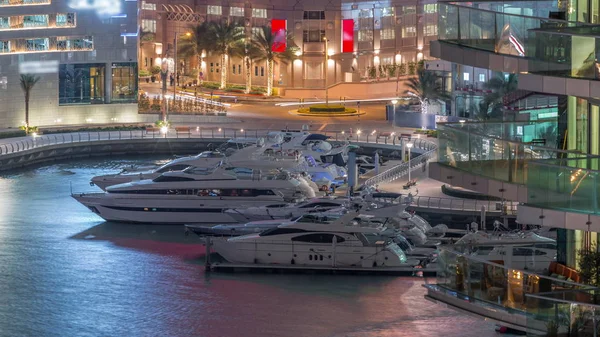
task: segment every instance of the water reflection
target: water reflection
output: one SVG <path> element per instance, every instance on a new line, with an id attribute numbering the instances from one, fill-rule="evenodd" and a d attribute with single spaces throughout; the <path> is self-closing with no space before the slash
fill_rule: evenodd
<path id="1" fill-rule="evenodd" d="M 94 175 L 118 172 L 123 165 L 153 162 L 165 158 L 143 158 L 135 160 L 91 159 L 23 170 L 0 176 L 0 335 L 125 336 L 409 336 L 489 336 L 495 334 L 490 324 L 429 303 L 423 299 L 422 280 L 396 277 L 258 274 L 205 274 L 203 266 L 204 248 L 199 239 L 191 235 L 186 237 L 181 226 L 152 226 L 120 224 L 105 222 L 70 197 L 69 191 L 92 191 L 88 181 Z"/>

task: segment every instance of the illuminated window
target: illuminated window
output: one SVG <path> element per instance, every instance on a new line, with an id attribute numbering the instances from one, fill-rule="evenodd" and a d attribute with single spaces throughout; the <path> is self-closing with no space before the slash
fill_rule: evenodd
<path id="1" fill-rule="evenodd" d="M 137 94 L 138 90 L 137 85 L 137 63 L 112 63 L 112 94 L 111 96 L 113 101 L 122 102 L 135 102 L 137 99 Z"/>
<path id="2" fill-rule="evenodd" d="M 258 68 L 259 70 L 258 66 L 255 66 L 255 72 L 254 70 L 255 76 L 258 76 Z"/>
<path id="3" fill-rule="evenodd" d="M 22 27 L 30 28 L 31 27 L 47 27 L 48 25 L 48 15 L 24 15 L 23 18 Z M 16 24 L 19 25 L 19 23 Z"/>
<path id="4" fill-rule="evenodd" d="M 75 13 L 61 13 L 56 15 L 56 27 L 71 27 L 75 26 Z"/>
<path id="5" fill-rule="evenodd" d="M 358 33 L 358 41 L 361 42 L 366 42 L 373 41 L 373 31 L 371 30 L 359 30 Z"/>
<path id="6" fill-rule="evenodd" d="M 438 34 L 438 29 L 437 25 L 433 24 L 434 25 L 426 25 L 424 28 L 424 35 L 427 36 L 434 36 Z"/>
<path id="7" fill-rule="evenodd" d="M 59 67 L 59 105 L 104 103 L 104 98 L 105 64 L 61 64 Z"/>
<path id="8" fill-rule="evenodd" d="M 252 17 L 257 18 L 267 18 L 267 9 L 264 9 L 252 8 Z"/>
<path id="9" fill-rule="evenodd" d="M 154 3 L 149 3 L 145 1 L 142 1 L 142 9 L 145 10 L 156 10 L 156 4 Z"/>
<path id="10" fill-rule="evenodd" d="M 404 15 L 411 14 L 416 14 L 416 6 L 402 6 L 402 12 Z"/>
<path id="11" fill-rule="evenodd" d="M 251 30 L 252 37 L 261 36 L 263 30 L 262 27 L 252 27 Z"/>
<path id="12" fill-rule="evenodd" d="M 406 38 L 407 37 L 415 37 L 416 35 L 416 26 L 404 26 L 402 29 L 402 37 Z"/>
<path id="13" fill-rule="evenodd" d="M 373 11 L 370 9 L 361 9 L 359 12 L 359 18 L 372 18 L 373 16 Z"/>
<path id="14" fill-rule="evenodd" d="M 388 40 L 395 39 L 395 30 L 392 28 L 381 29 L 381 40 Z"/>
<path id="15" fill-rule="evenodd" d="M 424 7 L 424 13 L 429 13 L 429 14 L 433 13 L 437 13 L 437 4 L 425 4 Z"/>
<path id="16" fill-rule="evenodd" d="M 244 16 L 245 14 L 244 8 L 242 7 L 230 7 L 230 16 Z"/>
<path id="17" fill-rule="evenodd" d="M 156 31 L 156 20 L 149 20 L 145 19 L 143 20 L 142 21 L 142 26 L 141 24 L 142 30 L 142 31 L 147 32 L 155 33 Z"/>
<path id="18" fill-rule="evenodd" d="M 10 28 L 10 23 L 9 17 L 0 17 L 0 29 L 6 29 Z"/>
<path id="19" fill-rule="evenodd" d="M 209 5 L 208 7 L 207 5 L 207 14 L 212 15 L 222 15 L 222 7 L 220 6 Z"/>
<path id="20" fill-rule="evenodd" d="M 325 30 L 320 30 L 316 29 L 318 30 L 304 30 L 303 33 L 303 42 L 322 42 L 325 37 Z"/>
<path id="21" fill-rule="evenodd" d="M 4 41 L 0 40 L 0 53 L 9 53 L 10 51 L 10 42 L 5 40 Z"/>
<path id="22" fill-rule="evenodd" d="M 0 7 L 9 6 L 30 5 L 35 5 L 50 4 L 51 0 L 0 0 Z"/>
<path id="23" fill-rule="evenodd" d="M 7 90 L 7 85 L 8 83 L 7 76 L 2 76 L 4 77 L 0 77 L 0 89 Z"/>
<path id="24" fill-rule="evenodd" d="M 394 16 L 394 8 L 392 7 L 386 7 L 381 9 L 382 13 L 381 16 L 384 17 L 390 16 Z"/>
<path id="25" fill-rule="evenodd" d="M 479 75 L 479 82 L 485 82 L 485 74 L 481 73 Z"/>
<path id="26" fill-rule="evenodd" d="M 49 50 L 49 39 L 47 38 L 39 38 L 37 39 L 27 39 L 25 40 L 26 44 L 26 51 L 45 51 Z"/>
<path id="27" fill-rule="evenodd" d="M 303 15 L 303 19 L 308 20 L 324 20 L 325 18 L 325 11 L 304 11 Z"/>

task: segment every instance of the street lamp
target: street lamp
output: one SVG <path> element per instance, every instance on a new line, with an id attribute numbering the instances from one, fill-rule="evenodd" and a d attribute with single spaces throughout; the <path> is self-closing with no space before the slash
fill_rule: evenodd
<path id="1" fill-rule="evenodd" d="M 328 39 L 325 37 L 323 37 L 325 44 L 324 52 L 325 56 L 324 70 L 325 72 L 325 96 L 326 106 L 328 106 L 328 60 L 329 56 L 328 49 Z"/>
<path id="2" fill-rule="evenodd" d="M 395 109 L 396 105 L 398 102 L 398 100 L 397 99 L 393 99 L 391 102 L 393 106 L 392 119 L 392 126 L 395 127 L 395 111 L 396 113 Z"/>
<path id="3" fill-rule="evenodd" d="M 410 161 L 411 155 L 410 150 L 413 146 L 413 143 L 410 143 L 410 142 L 406 144 L 408 155 L 408 181 L 410 184 L 411 178 L 411 174 Z"/>

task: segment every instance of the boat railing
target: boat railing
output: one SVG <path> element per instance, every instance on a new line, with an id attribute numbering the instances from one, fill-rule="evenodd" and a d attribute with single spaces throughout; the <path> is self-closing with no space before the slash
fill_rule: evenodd
<path id="1" fill-rule="evenodd" d="M 471 211 L 480 212 L 484 208 L 486 212 L 500 212 L 506 215 L 516 215 L 518 203 L 516 202 L 506 202 L 487 200 L 460 199 L 454 198 L 434 197 L 424 196 L 413 197 L 411 205 L 415 207 L 420 207 L 432 209 L 445 209 L 459 211 Z"/>

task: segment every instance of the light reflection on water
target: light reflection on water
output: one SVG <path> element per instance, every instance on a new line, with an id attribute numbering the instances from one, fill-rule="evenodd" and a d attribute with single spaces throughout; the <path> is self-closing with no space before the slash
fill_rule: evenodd
<path id="1" fill-rule="evenodd" d="M 89 180 L 94 175 L 117 172 L 124 166 L 163 159 L 159 158 L 124 160 L 114 159 L 93 159 L 58 164 L 0 175 L 0 336 L 50 336 L 299 336 L 490 336 L 495 334 L 490 323 L 464 316 L 424 300 L 423 280 L 409 278 L 358 276 L 235 274 L 205 274 L 203 266 L 204 249 L 195 236 L 186 237 L 181 226 L 149 226 L 106 223 L 70 197 L 70 191 L 90 191 Z"/>

